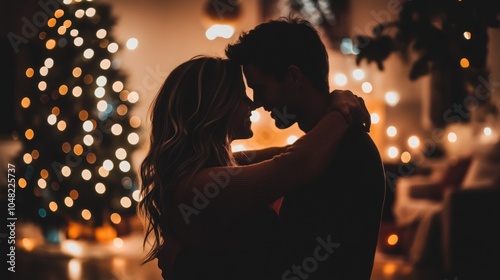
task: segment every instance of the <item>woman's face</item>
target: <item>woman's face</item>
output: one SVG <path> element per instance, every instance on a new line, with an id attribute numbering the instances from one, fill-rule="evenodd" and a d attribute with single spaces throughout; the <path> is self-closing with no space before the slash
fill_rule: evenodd
<path id="1" fill-rule="evenodd" d="M 242 139 L 247 139 L 253 137 L 253 132 L 251 129 L 251 123 L 250 119 L 251 113 L 254 108 L 253 103 L 247 96 L 243 79 L 242 78 L 238 85 L 237 90 L 234 94 L 240 96 L 236 109 L 233 114 L 229 123 L 230 129 L 232 136 L 231 140 Z"/>

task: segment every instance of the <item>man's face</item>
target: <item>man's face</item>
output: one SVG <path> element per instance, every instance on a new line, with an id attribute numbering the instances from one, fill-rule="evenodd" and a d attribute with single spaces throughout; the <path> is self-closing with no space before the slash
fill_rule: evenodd
<path id="1" fill-rule="evenodd" d="M 284 129 L 289 127 L 297 121 L 295 106 L 293 100 L 290 86 L 286 80 L 280 84 L 273 76 L 262 73 L 254 64 L 247 64 L 243 66 L 243 71 L 247 82 L 247 86 L 253 90 L 253 100 L 257 108 L 262 106 L 267 111 L 271 113 L 271 117 L 275 120 L 275 125 L 279 128 Z"/>

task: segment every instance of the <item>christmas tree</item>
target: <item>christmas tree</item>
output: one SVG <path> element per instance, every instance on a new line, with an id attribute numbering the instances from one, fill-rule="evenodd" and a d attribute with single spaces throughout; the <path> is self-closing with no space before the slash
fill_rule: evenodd
<path id="1" fill-rule="evenodd" d="M 17 159 L 17 215 L 24 219 L 38 223 L 47 232 L 51 229 L 64 229 L 68 238 L 92 237 L 98 228 L 117 229 L 130 217 L 134 215 L 138 198 L 138 186 L 136 172 L 132 166 L 131 157 L 139 142 L 140 117 L 132 116 L 131 109 L 138 100 L 138 94 L 125 88 L 126 75 L 122 73 L 113 57 L 120 47 L 111 34 L 112 28 L 116 22 L 109 5 L 90 1 L 53 1 L 42 10 L 47 12 L 47 23 L 40 27 L 30 49 L 33 65 L 25 69 L 25 80 L 32 90 L 23 92 L 19 103 L 19 138 L 23 147 Z M 90 234 L 84 230 L 91 228 Z"/>

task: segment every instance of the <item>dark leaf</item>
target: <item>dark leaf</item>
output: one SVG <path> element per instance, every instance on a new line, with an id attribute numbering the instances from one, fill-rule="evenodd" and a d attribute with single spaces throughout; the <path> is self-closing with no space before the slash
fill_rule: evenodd
<path id="1" fill-rule="evenodd" d="M 410 80 L 414 81 L 415 80 L 424 75 L 429 73 L 429 64 L 428 57 L 423 56 L 417 60 L 413 65 L 410 72 Z"/>

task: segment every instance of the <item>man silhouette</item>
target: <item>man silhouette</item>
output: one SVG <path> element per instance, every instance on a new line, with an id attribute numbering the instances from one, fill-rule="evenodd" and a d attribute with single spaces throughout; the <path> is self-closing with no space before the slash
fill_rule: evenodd
<path id="1" fill-rule="evenodd" d="M 352 128 L 344 135 L 338 150 L 327 171 L 318 179 L 284 196 L 281 207 L 280 216 L 286 233 L 283 239 L 283 245 L 289 257 L 289 269 L 282 272 L 282 279 L 370 279 L 374 260 L 385 195 L 385 173 L 378 149 L 367 132 L 356 128 Z M 338 94 L 338 89 L 330 94 L 328 81 L 329 64 L 327 51 L 316 29 L 307 21 L 296 18 L 284 18 L 263 23 L 248 32 L 242 33 L 237 42 L 226 47 L 226 56 L 242 65 L 248 87 L 252 88 L 254 101 L 258 107 L 263 106 L 265 110 L 270 112 L 276 126 L 285 129 L 297 122 L 300 129 L 306 133 L 328 112 L 331 94 Z M 370 124 L 365 124 L 368 130 Z"/>

